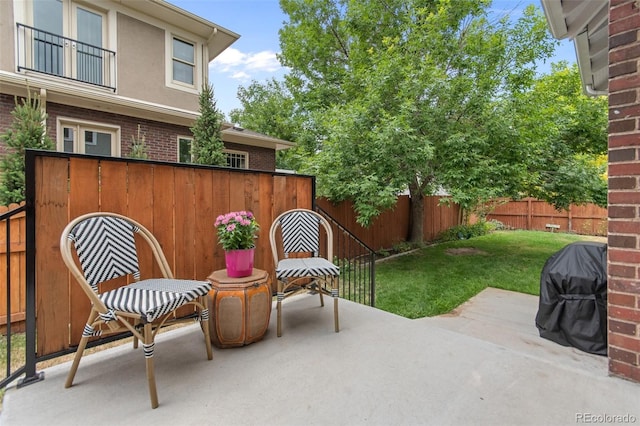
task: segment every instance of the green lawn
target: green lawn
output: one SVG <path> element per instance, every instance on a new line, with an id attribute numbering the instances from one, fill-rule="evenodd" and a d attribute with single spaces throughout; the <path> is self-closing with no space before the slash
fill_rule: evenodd
<path id="1" fill-rule="evenodd" d="M 414 252 L 378 263 L 376 267 L 376 307 L 408 318 L 416 318 L 439 315 L 449 312 L 487 287 L 492 287 L 538 295 L 540 274 L 545 262 L 551 255 L 572 242 L 594 238 L 570 234 L 529 231 L 498 231 L 487 235 L 466 240 L 453 241 L 427 247 Z"/>

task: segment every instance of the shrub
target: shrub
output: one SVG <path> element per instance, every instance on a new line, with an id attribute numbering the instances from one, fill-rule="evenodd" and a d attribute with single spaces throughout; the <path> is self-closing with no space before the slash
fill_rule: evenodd
<path id="1" fill-rule="evenodd" d="M 443 232 L 438 237 L 438 241 L 444 242 L 449 241 L 469 239 L 475 237 L 485 235 L 496 229 L 496 223 L 481 221 L 471 225 L 460 225 L 450 228 Z"/>
<path id="2" fill-rule="evenodd" d="M 5 205 L 12 203 L 19 203 L 25 199 L 25 168 L 24 159 L 25 149 L 40 149 L 51 150 L 55 148 L 54 142 L 47 136 L 45 125 L 47 115 L 40 105 L 40 97 L 36 94 L 32 94 L 27 87 L 27 96 L 19 102 L 16 96 L 15 101 L 15 108 L 11 113 L 13 120 L 10 127 L 0 138 L 6 145 L 9 151 L 0 162 L 0 170 L 2 174 L 2 182 L 0 186 L 0 204 Z"/>

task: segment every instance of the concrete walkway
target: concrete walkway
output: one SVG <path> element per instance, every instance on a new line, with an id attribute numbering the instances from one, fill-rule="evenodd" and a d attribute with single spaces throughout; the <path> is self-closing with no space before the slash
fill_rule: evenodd
<path id="1" fill-rule="evenodd" d="M 110 425 L 137 424 L 182 425 L 568 425 L 584 423 L 624 423 L 640 423 L 640 385 L 608 376 L 606 358 L 563 347 L 539 337 L 534 322 L 538 298 L 489 288 L 460 308 L 455 315 L 411 320 L 365 306 L 340 300 L 341 332 L 334 334 L 331 304 L 320 309 L 316 295 L 287 299 L 284 312 L 284 336 L 275 337 L 275 310 L 266 336 L 262 341 L 240 348 L 214 350 L 214 360 L 207 361 L 197 325 L 160 334 L 156 348 L 156 373 L 160 405 L 155 411 L 150 408 L 142 353 L 127 345 L 84 357 L 72 388 L 63 389 L 68 363 L 45 369 L 45 381 L 19 389 L 8 388 L 0 418 L 0 425 Z"/>

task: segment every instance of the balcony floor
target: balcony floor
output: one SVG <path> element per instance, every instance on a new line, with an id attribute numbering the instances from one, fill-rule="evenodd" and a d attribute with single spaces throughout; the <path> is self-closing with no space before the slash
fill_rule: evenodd
<path id="1" fill-rule="evenodd" d="M 635 423 L 640 419 L 640 385 L 608 375 L 606 357 L 592 355 L 540 338 L 534 323 L 538 297 L 488 288 L 449 316 L 411 320 L 351 302 L 340 300 L 340 333 L 333 333 L 332 304 L 320 309 L 317 296 L 306 295 L 286 300 L 283 313 L 284 325 L 282 338 L 275 337 L 275 308 L 264 340 L 241 348 L 214 349 L 214 359 L 208 362 L 197 325 L 163 333 L 157 338 L 155 364 L 160 407 L 150 409 L 142 352 L 125 345 L 83 357 L 72 389 L 63 388 L 69 362 L 45 369 L 45 380 L 19 389 L 8 387 L 0 417 L 1 425 L 109 425 L 134 424 L 185 425 L 421 425 L 568 424 L 585 423 L 588 416 L 635 416 Z"/>

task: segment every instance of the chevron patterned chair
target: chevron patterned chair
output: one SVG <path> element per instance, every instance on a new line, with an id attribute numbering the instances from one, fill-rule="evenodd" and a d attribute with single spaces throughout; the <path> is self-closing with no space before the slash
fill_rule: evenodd
<path id="1" fill-rule="evenodd" d="M 320 215 L 313 211 L 305 209 L 293 209 L 280 214 L 274 221 L 270 229 L 270 240 L 275 266 L 275 271 L 277 283 L 277 337 L 282 335 L 282 303 L 284 299 L 302 291 L 316 291 L 320 296 L 320 305 L 324 306 L 323 294 L 333 296 L 335 332 L 339 332 L 338 300 L 339 292 L 339 267 L 332 263 L 333 255 L 333 234 L 330 224 Z M 326 239 L 326 258 L 319 255 L 321 246 L 321 225 L 324 230 L 324 235 Z"/>
<path id="2" fill-rule="evenodd" d="M 182 320 L 199 320 L 204 336 L 207 358 L 212 360 L 212 350 L 209 335 L 209 324 L 206 297 L 212 285 L 205 281 L 175 279 L 158 241 L 149 231 L 136 221 L 118 214 L 101 212 L 85 214 L 71 221 L 63 230 L 60 241 L 61 254 L 64 262 L 91 302 L 91 310 L 64 387 L 71 386 L 80 361 L 89 338 L 106 334 L 132 332 L 135 349 L 138 345 L 138 339 L 142 342 L 152 409 L 156 408 L 158 403 L 153 360 L 155 336 L 162 326 L 175 319 L 175 309 L 191 304 L 193 314 Z M 135 234 L 139 236 L 138 240 L 146 242 L 160 271 L 161 277 L 140 280 L 140 272 Z M 102 283 L 127 275 L 132 283 L 102 292 Z M 74 248 L 76 256 L 71 253 Z"/>

